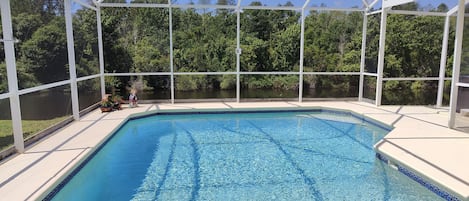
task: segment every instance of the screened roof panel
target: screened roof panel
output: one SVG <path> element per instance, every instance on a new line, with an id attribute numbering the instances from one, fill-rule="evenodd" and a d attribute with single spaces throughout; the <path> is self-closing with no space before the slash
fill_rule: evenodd
<path id="1" fill-rule="evenodd" d="M 180 5 L 236 5 L 237 1 L 238 0 L 171 0 L 172 5 L 173 4 Z"/>
<path id="2" fill-rule="evenodd" d="M 237 5 L 239 1 L 241 1 L 241 6 L 249 6 L 253 5 L 260 6 L 270 6 L 268 7 L 284 6 L 290 3 L 295 7 L 299 8 L 303 6 L 307 0 L 108 0 L 103 0 L 103 3 L 148 3 L 167 4 L 171 1 L 171 4 L 180 5 Z M 363 8 L 365 7 L 362 0 L 310 0 L 308 7 L 317 7 L 340 8 Z M 414 0 L 418 5 L 418 10 L 428 10 L 437 9 L 441 4 L 445 4 L 449 11 L 453 7 L 457 6 L 458 0 Z M 382 0 L 378 0 L 378 2 L 372 6 L 373 10 L 381 9 Z M 375 0 L 365 0 L 370 4 Z M 409 10 L 404 7 L 404 9 Z"/>
<path id="3" fill-rule="evenodd" d="M 381 9 L 382 5 L 382 0 L 376 1 L 378 2 L 372 5 L 373 1 L 374 0 L 368 0 L 368 4 L 371 5 L 372 10 L 376 10 Z"/>
<path id="4" fill-rule="evenodd" d="M 416 0 L 416 3 L 419 4 L 420 7 L 424 7 L 431 6 L 435 8 L 437 8 L 440 4 L 444 4 L 450 9 L 458 5 L 458 0 Z"/>
<path id="5" fill-rule="evenodd" d="M 167 0 L 103 0 L 102 3 L 140 3 L 163 4 L 167 4 L 170 2 Z"/>
<path id="6" fill-rule="evenodd" d="M 446 5 L 447 9 L 449 10 L 454 7 L 457 6 L 458 0 L 415 0 L 415 4 L 416 3 L 418 7 L 416 7 L 410 6 L 410 2 L 409 4 L 405 4 L 397 8 L 395 7 L 392 9 L 405 10 L 412 10 L 427 11 L 436 10 L 438 9 L 440 5 L 445 4 L 442 6 Z M 373 10 L 381 9 L 382 1 L 383 0 L 379 0 L 376 4 L 373 5 Z M 373 2 L 373 0 L 368 0 L 369 3 Z"/>
<path id="7" fill-rule="evenodd" d="M 79 10 L 81 10 L 85 8 L 81 5 L 72 1 L 72 13 L 74 14 Z"/>
<path id="8" fill-rule="evenodd" d="M 416 0 L 415 3 L 411 3 L 405 4 L 398 6 L 393 7 L 394 10 L 402 10 L 421 11 L 432 11 L 445 12 L 449 10 L 457 5 L 458 0 L 445 0 L 447 1 L 439 0 Z"/>
<path id="9" fill-rule="evenodd" d="M 364 8 L 364 5 L 362 0 L 332 0 L 334 1 L 326 0 L 311 0 L 309 6 L 315 7 L 319 7 L 338 8 Z"/>
<path id="10" fill-rule="evenodd" d="M 241 6 L 253 6 L 251 5 L 259 6 L 285 6 L 289 1 L 295 7 L 303 7 L 304 3 L 305 5 L 306 0 L 240 0 L 241 2 Z M 260 5 L 259 4 L 260 2 Z"/>

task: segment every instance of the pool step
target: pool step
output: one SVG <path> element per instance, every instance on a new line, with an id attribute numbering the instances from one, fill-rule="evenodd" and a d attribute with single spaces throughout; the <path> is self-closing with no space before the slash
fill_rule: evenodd
<path id="1" fill-rule="evenodd" d="M 442 188 L 440 186 L 436 185 L 427 178 L 422 177 L 422 176 L 415 173 L 416 172 L 410 169 L 393 161 L 392 161 L 382 154 L 380 153 L 376 153 L 376 157 L 380 160 L 387 164 L 392 168 L 407 176 L 408 177 L 436 194 L 442 198 L 449 201 L 459 201 L 464 200 Z"/>

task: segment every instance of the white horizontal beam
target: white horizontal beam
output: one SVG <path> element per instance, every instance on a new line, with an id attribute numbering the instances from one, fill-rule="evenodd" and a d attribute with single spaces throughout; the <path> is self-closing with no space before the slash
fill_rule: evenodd
<path id="1" fill-rule="evenodd" d="M 0 94 L 0 100 L 8 98 L 10 98 L 11 94 L 12 93 L 2 93 L 4 94 Z"/>
<path id="2" fill-rule="evenodd" d="M 219 9 L 235 9 L 239 8 L 247 10 L 281 10 L 298 11 L 302 9 L 302 7 L 278 6 L 249 6 L 227 5 L 208 5 L 192 4 L 194 5 L 188 4 L 161 4 L 131 3 L 101 3 L 100 6 L 103 7 L 117 7 L 126 8 L 130 7 L 139 8 L 147 8 L 151 7 L 162 8 L 170 8 L 168 7 L 177 8 L 192 8 L 197 9 L 199 8 L 204 9 L 208 8 Z M 311 7 L 304 10 L 315 10 L 338 11 L 364 11 L 364 9 L 354 8 L 339 8 L 317 7 Z"/>
<path id="3" fill-rule="evenodd" d="M 337 8 L 321 7 L 311 7 L 304 9 L 309 11 L 313 10 L 326 11 L 343 11 L 347 12 L 345 11 L 358 12 L 364 12 L 365 10 L 366 9 L 354 8 Z"/>
<path id="4" fill-rule="evenodd" d="M 165 75 L 171 75 L 171 73 L 169 72 L 143 72 L 141 73 L 104 73 L 105 76 L 140 76 L 138 75 L 144 76 L 148 76 Z"/>
<path id="5" fill-rule="evenodd" d="M 376 10 L 372 12 L 370 12 L 366 14 L 367 16 L 377 14 L 382 14 L 380 13 L 384 10 Z"/>
<path id="6" fill-rule="evenodd" d="M 240 74 L 249 75 L 298 75 L 301 73 L 297 72 L 240 72 Z M 360 75 L 360 72 L 303 72 L 303 74 L 308 75 Z"/>
<path id="7" fill-rule="evenodd" d="M 78 78 L 77 77 L 77 81 L 83 81 L 92 79 L 97 78 L 101 76 L 100 74 L 96 74 L 94 75 L 86 76 Z"/>
<path id="8" fill-rule="evenodd" d="M 19 90 L 19 95 L 22 95 L 39 91 L 56 87 L 70 84 L 70 80 L 65 80 L 63 81 L 57 82 L 43 85 L 35 87 Z"/>
<path id="9" fill-rule="evenodd" d="M 235 5 L 217 5 L 197 4 L 165 4 L 145 3 L 101 3 L 100 6 L 103 7 L 112 7 L 131 8 L 129 7 L 136 8 L 170 8 L 168 7 L 177 8 L 183 8 L 204 9 L 208 8 L 219 9 L 235 9 L 239 8 Z"/>
<path id="10" fill-rule="evenodd" d="M 174 72 L 174 75 L 235 75 L 238 73 L 234 72 Z"/>
<path id="11" fill-rule="evenodd" d="M 209 8 L 216 9 L 237 9 L 237 6 L 235 5 L 216 5 L 198 4 L 172 4 L 171 7 L 174 8 L 181 8 L 188 9 L 186 8 L 203 9 L 211 9 Z"/>
<path id="12" fill-rule="evenodd" d="M 280 6 L 241 6 L 241 9 L 252 10 L 283 10 L 298 11 L 302 9 L 302 7 L 298 7 Z"/>
<path id="13" fill-rule="evenodd" d="M 241 75 L 298 75 L 301 73 L 297 72 L 240 72 Z"/>
<path id="14" fill-rule="evenodd" d="M 82 0 L 71 0 L 74 2 L 79 4 L 84 7 L 91 9 L 95 11 L 97 11 L 97 8 L 91 5 L 81 1 Z"/>
<path id="15" fill-rule="evenodd" d="M 100 7 L 120 7 L 124 8 L 131 7 L 150 8 L 154 7 L 159 8 L 168 8 L 171 6 L 168 4 L 157 4 L 149 3 L 151 4 L 139 3 L 106 3 L 102 3 L 101 2 Z"/>
<path id="16" fill-rule="evenodd" d="M 380 10 L 375 10 L 377 11 L 370 12 L 366 14 L 367 16 L 381 13 L 382 12 L 381 8 Z"/>
<path id="17" fill-rule="evenodd" d="M 457 83 L 456 85 L 460 87 L 469 88 L 469 83 Z"/>
<path id="18" fill-rule="evenodd" d="M 393 78 L 387 77 L 389 78 L 383 78 L 383 81 L 438 81 L 439 79 L 439 77 L 391 77 Z"/>
<path id="19" fill-rule="evenodd" d="M 376 77 L 379 75 L 376 73 L 370 73 L 366 72 L 364 73 L 362 74 L 364 75 L 369 76 L 373 76 Z"/>
<path id="20" fill-rule="evenodd" d="M 20 90 L 18 95 L 22 95 L 56 87 L 64 85 L 70 84 L 70 80 L 66 80 L 58 82 L 52 83 L 30 88 Z M 172 74 L 169 72 L 149 72 L 145 73 L 105 73 L 105 76 L 159 76 L 164 75 L 168 76 Z M 416 81 L 420 80 L 425 81 L 431 81 L 438 80 L 438 77 L 398 77 L 394 78 L 383 78 L 384 81 L 389 81 L 393 80 L 400 81 Z M 236 72 L 175 72 L 174 75 L 236 75 Z M 240 74 L 245 75 L 298 75 L 300 72 L 240 72 Z M 360 75 L 360 72 L 304 72 L 305 75 Z M 99 74 L 89 76 L 77 78 L 77 81 L 83 81 L 97 78 L 101 75 Z M 5 99 L 10 97 L 12 95 L 9 93 L 0 94 L 0 99 Z M 372 76 L 376 77 L 378 75 L 374 73 L 362 73 L 367 76 Z M 468 87 L 469 84 L 465 83 L 457 83 L 458 86 Z M 445 80 L 451 80 L 451 77 L 446 77 Z"/>
<path id="21" fill-rule="evenodd" d="M 400 10 L 390 10 L 389 9 L 388 14 L 398 14 L 409 15 L 426 16 L 447 16 L 447 14 L 442 12 L 436 12 L 418 11 Z"/>
<path id="22" fill-rule="evenodd" d="M 308 75 L 360 75 L 360 72 L 303 72 L 303 74 Z"/>
<path id="23" fill-rule="evenodd" d="M 105 76 L 154 76 L 163 75 L 168 76 L 172 74 L 169 72 L 145 72 L 143 73 L 105 73 Z M 174 72 L 174 75 L 235 75 L 238 73 L 236 72 Z M 240 74 L 245 75 L 297 75 L 300 73 L 298 72 L 240 72 Z M 304 72 L 304 74 L 311 75 L 360 75 L 360 72 Z M 89 77 L 93 77 L 95 76 L 91 76 Z M 95 75 L 98 76 L 100 75 Z"/>

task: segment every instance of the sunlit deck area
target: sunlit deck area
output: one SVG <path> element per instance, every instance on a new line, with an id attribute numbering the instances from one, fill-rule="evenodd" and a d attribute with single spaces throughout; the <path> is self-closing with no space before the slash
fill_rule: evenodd
<path id="1" fill-rule="evenodd" d="M 25 153 L 14 156 L 0 164 L 0 193 L 3 200 L 35 200 L 40 199 L 72 169 L 76 166 L 108 137 L 123 122 L 132 114 L 150 111 L 168 110 L 217 109 L 251 108 L 255 110 L 259 108 L 273 108 L 324 107 L 348 110 L 377 120 L 395 127 L 382 141 L 375 145 L 376 151 L 391 160 L 393 164 L 398 164 L 411 170 L 419 176 L 463 200 L 469 200 L 469 158 L 464 155 L 469 152 L 469 134 L 447 128 L 448 109 L 437 109 L 424 106 L 377 106 L 367 103 L 351 101 L 331 101 L 327 102 L 246 102 L 241 103 L 229 102 L 165 104 L 142 104 L 135 108 L 126 108 L 122 110 L 109 113 L 102 113 L 98 109 L 75 121 L 47 138 L 28 148 Z"/>

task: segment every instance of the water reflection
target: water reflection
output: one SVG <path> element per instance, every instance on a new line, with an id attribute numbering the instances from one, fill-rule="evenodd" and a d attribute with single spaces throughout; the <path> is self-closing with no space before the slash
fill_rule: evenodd
<path id="1" fill-rule="evenodd" d="M 52 119 L 58 117 L 67 116 L 71 115 L 71 103 L 70 92 L 66 92 L 62 91 L 53 90 L 46 92 L 42 92 L 37 95 L 33 96 L 21 96 L 21 104 L 22 120 L 35 120 Z M 89 106 L 99 102 L 100 98 L 94 93 L 81 93 L 80 96 L 80 105 L 84 105 Z M 0 120 L 10 119 L 9 101 L 0 101 Z"/>

